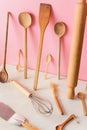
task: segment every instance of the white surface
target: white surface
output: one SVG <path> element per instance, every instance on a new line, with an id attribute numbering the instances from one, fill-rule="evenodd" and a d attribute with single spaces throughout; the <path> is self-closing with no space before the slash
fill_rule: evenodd
<path id="1" fill-rule="evenodd" d="M 63 78 L 59 81 L 55 75 L 48 75 L 48 79 L 46 80 L 44 80 L 44 73 L 40 73 L 38 85 L 38 90 L 33 92 L 38 95 L 38 96 L 49 99 L 51 102 L 53 106 L 53 111 L 52 115 L 48 116 L 40 115 L 40 114 L 36 112 L 31 103 L 30 99 L 29 99 L 19 90 L 13 84 L 9 82 L 5 83 L 0 83 L 0 101 L 5 103 L 14 109 L 17 113 L 21 114 L 27 118 L 31 124 L 35 125 L 36 126 L 41 130 L 55 130 L 55 127 L 69 117 L 69 115 L 73 113 L 77 116 L 78 116 L 78 119 L 74 120 L 76 119 L 73 120 L 64 127 L 64 130 L 86 130 L 87 128 L 87 116 L 83 116 L 80 100 L 76 99 L 73 100 L 67 99 L 66 94 L 67 85 L 66 78 Z M 16 80 L 23 85 L 31 90 L 33 90 L 34 75 L 34 71 L 28 70 L 28 79 L 24 79 L 23 76 L 23 71 L 18 73 L 15 67 L 16 66 L 12 66 L 8 65 L 7 67 L 7 71 L 9 75 L 9 79 L 13 80 L 14 79 Z M 58 95 L 57 95 L 63 107 L 65 113 L 64 115 L 60 115 L 58 110 L 55 104 L 52 93 L 49 87 L 49 84 L 51 81 L 58 84 Z M 3 130 L 22 130 L 27 128 L 25 128 L 13 125 L 7 122 L 0 118 L 0 129 Z M 78 85 L 76 88 L 76 94 L 80 91 L 85 92 L 83 93 L 87 94 L 86 86 L 86 82 L 82 81 L 78 81 Z M 87 105 L 87 96 L 85 100 L 86 102 Z M 77 123 L 78 120 L 81 123 Z"/>

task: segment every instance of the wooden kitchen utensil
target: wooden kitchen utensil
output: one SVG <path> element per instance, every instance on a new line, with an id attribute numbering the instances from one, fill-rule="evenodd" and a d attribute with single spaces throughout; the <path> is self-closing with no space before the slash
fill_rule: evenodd
<path id="1" fill-rule="evenodd" d="M 87 110 L 85 100 L 85 94 L 81 92 L 80 91 L 77 95 L 77 97 L 81 100 L 83 112 L 83 115 L 87 116 Z"/>
<path id="2" fill-rule="evenodd" d="M 29 123 L 27 119 L 23 116 L 19 114 L 18 114 L 9 106 L 2 102 L 0 102 L 0 117 L 5 120 L 9 122 L 10 123 L 14 124 L 15 125 L 21 126 L 21 125 L 29 130 L 40 130 L 38 128 Z"/>
<path id="3" fill-rule="evenodd" d="M 47 79 L 48 67 L 48 66 L 52 59 L 52 57 L 49 53 L 46 57 L 46 68 L 45 75 L 45 79 Z"/>
<path id="4" fill-rule="evenodd" d="M 24 77 L 26 80 L 27 76 L 27 28 L 31 25 L 32 21 L 31 15 L 30 14 L 26 12 L 23 12 L 19 14 L 19 20 L 20 24 L 24 27 Z"/>
<path id="5" fill-rule="evenodd" d="M 18 63 L 16 67 L 17 71 L 21 71 L 21 66 L 20 61 L 21 49 L 19 49 L 18 54 Z"/>
<path id="6" fill-rule="evenodd" d="M 36 111 L 37 111 L 41 114 L 48 115 L 52 114 L 53 110 L 53 107 L 49 100 L 45 99 L 42 98 L 35 95 L 29 91 L 30 90 L 26 88 L 17 82 L 18 81 L 12 80 L 14 81 L 11 81 L 14 85 L 24 93 L 31 101 L 31 102 L 33 105 Z"/>
<path id="7" fill-rule="evenodd" d="M 55 32 L 58 36 L 58 57 L 57 64 L 58 62 L 57 67 L 57 76 L 59 80 L 60 78 L 60 63 L 61 49 L 61 37 L 63 37 L 63 35 L 64 35 L 66 30 L 66 26 L 64 22 L 59 22 L 55 24 L 54 29 Z"/>
<path id="8" fill-rule="evenodd" d="M 64 126 L 70 121 L 76 117 L 73 113 L 72 115 L 69 116 L 63 123 L 58 125 L 57 127 L 56 125 L 56 130 L 63 130 Z"/>
<path id="9" fill-rule="evenodd" d="M 5 83 L 3 82 L 7 82 L 8 78 L 8 74 L 6 68 L 6 60 L 7 46 L 8 37 L 8 33 L 9 19 L 9 12 L 7 13 L 7 17 L 6 30 L 6 36 L 5 41 L 4 54 L 3 64 L 2 69 L 0 73 L 0 82 Z"/>
<path id="10" fill-rule="evenodd" d="M 64 113 L 59 101 L 57 95 L 57 85 L 53 83 L 50 83 L 50 87 L 52 91 L 53 96 L 57 107 L 61 115 L 65 114 Z"/>
<path id="11" fill-rule="evenodd" d="M 34 84 L 33 89 L 36 90 L 37 88 L 38 80 L 40 65 L 42 50 L 43 43 L 44 33 L 46 28 L 49 22 L 51 11 L 51 5 L 42 3 L 40 5 L 39 15 L 39 19 L 40 33 L 40 38 L 38 50 L 37 59 L 36 68 L 34 80 Z"/>
<path id="12" fill-rule="evenodd" d="M 82 48 L 84 33 L 86 20 L 87 10 L 87 5 L 86 0 L 78 0 L 78 4 L 77 2 L 76 7 L 75 14 L 74 23 L 72 36 L 71 43 L 70 57 L 69 59 L 68 74 L 67 81 L 68 85 L 67 92 L 67 96 L 69 99 L 73 99 L 75 95 L 75 87 L 77 86 L 78 78 L 80 63 Z"/>

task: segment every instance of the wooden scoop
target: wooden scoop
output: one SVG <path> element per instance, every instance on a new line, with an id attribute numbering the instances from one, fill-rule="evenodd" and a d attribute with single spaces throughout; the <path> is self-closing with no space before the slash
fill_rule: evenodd
<path id="1" fill-rule="evenodd" d="M 41 56 L 42 52 L 43 40 L 45 30 L 49 22 L 50 15 L 51 11 L 51 5 L 42 3 L 40 5 L 39 18 L 40 33 L 40 42 L 39 40 L 40 43 L 39 44 L 37 58 L 36 70 L 35 75 L 34 82 L 34 86 L 33 87 L 35 91 L 37 89 L 38 79 L 40 66 Z"/>
<path id="2" fill-rule="evenodd" d="M 6 36 L 5 43 L 4 54 L 3 65 L 2 69 L 0 73 L 0 82 L 5 83 L 3 82 L 7 82 L 8 78 L 8 74 L 6 70 L 6 59 L 7 47 L 8 33 L 9 19 L 9 11 L 7 14 L 7 19 L 6 32 Z"/>
<path id="3" fill-rule="evenodd" d="M 87 116 L 87 110 L 85 102 L 85 97 L 84 93 L 80 92 L 77 94 L 77 97 L 81 100 L 83 112 L 83 115 Z"/>
<path id="4" fill-rule="evenodd" d="M 16 67 L 17 71 L 21 71 L 21 67 L 20 60 L 21 49 L 19 49 L 18 54 L 18 63 Z"/>
<path id="5" fill-rule="evenodd" d="M 19 20 L 20 24 L 24 27 L 24 32 L 25 30 L 24 35 L 24 77 L 26 80 L 27 76 L 27 29 L 31 24 L 32 21 L 31 16 L 30 14 L 26 12 L 23 12 L 19 14 Z"/>
<path id="6" fill-rule="evenodd" d="M 57 107 L 60 112 L 61 115 L 65 114 L 64 113 L 60 103 L 58 99 L 56 94 L 57 92 L 57 85 L 53 83 L 50 83 L 50 87 L 52 91 L 55 102 Z"/>
<path id="7" fill-rule="evenodd" d="M 56 130 L 63 130 L 63 127 L 70 121 L 75 118 L 75 115 L 73 114 L 69 116 L 63 123 L 58 125 L 57 127 L 56 125 Z"/>
<path id="8" fill-rule="evenodd" d="M 61 41 L 61 37 L 64 35 L 66 28 L 65 23 L 61 22 L 59 22 L 55 24 L 54 29 L 55 32 L 58 36 L 58 59 L 57 72 L 58 79 L 60 79 L 60 62 L 61 48 L 61 43 L 60 45 Z"/>
<path id="9" fill-rule="evenodd" d="M 46 57 L 46 70 L 45 75 L 45 79 L 47 79 L 48 66 L 52 59 L 52 57 L 49 53 Z"/>

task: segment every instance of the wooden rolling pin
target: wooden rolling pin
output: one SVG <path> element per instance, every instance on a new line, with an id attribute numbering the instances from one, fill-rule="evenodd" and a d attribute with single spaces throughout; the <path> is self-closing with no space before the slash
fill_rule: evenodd
<path id="1" fill-rule="evenodd" d="M 71 43 L 71 48 L 69 61 L 68 72 L 67 83 L 68 81 L 67 96 L 69 99 L 73 99 L 75 94 L 75 91 L 74 90 L 77 85 L 79 71 L 80 63 L 82 48 L 84 33 L 85 28 L 86 16 L 86 12 L 87 14 L 86 9 L 87 11 L 86 6 L 87 8 L 86 0 L 79 0 L 77 4 L 76 5 L 75 16 L 74 20 L 74 24 L 72 36 Z"/>

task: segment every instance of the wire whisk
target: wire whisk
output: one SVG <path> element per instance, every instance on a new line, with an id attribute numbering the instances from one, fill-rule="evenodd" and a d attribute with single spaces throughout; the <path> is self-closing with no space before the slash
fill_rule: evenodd
<path id="1" fill-rule="evenodd" d="M 18 81 L 12 80 L 11 82 L 24 93 L 27 97 L 31 99 L 31 104 L 32 102 L 33 106 L 37 112 L 38 112 L 45 115 L 51 115 L 53 111 L 53 107 L 50 101 L 46 99 L 44 99 L 40 97 L 37 96 L 29 91 L 30 90 L 26 88 L 17 82 Z"/>

